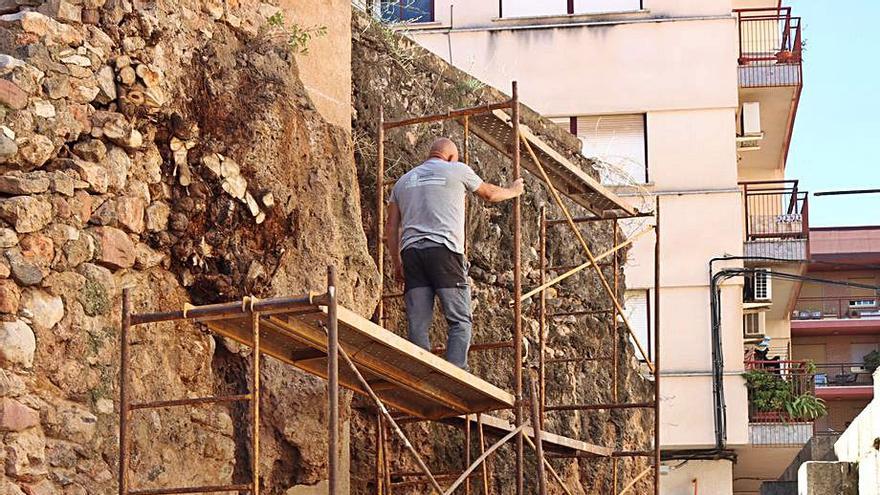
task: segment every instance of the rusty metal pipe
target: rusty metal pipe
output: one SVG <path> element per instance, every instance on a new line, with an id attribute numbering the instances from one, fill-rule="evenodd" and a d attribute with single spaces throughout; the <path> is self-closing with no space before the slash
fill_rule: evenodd
<path id="1" fill-rule="evenodd" d="M 256 299 L 252 301 L 241 301 L 190 307 L 185 310 L 162 312 L 130 314 L 130 325 L 134 325 L 177 320 L 197 320 L 220 319 L 238 315 L 244 317 L 251 311 L 266 314 L 284 313 L 299 310 L 310 310 L 320 303 L 323 295 L 308 294 L 303 296 L 270 298 L 266 299 Z"/>
<path id="2" fill-rule="evenodd" d="M 153 489 L 131 490 L 127 493 L 131 495 L 164 495 L 181 494 L 198 493 L 221 492 L 251 492 L 252 487 L 248 484 L 230 484 L 226 485 L 205 486 L 195 487 L 189 487 L 169 488 Z"/>
<path id="3" fill-rule="evenodd" d="M 447 112 L 416 117 L 394 121 L 390 121 L 384 122 L 382 126 L 384 130 L 410 125 L 454 119 L 459 117 L 477 115 L 491 112 L 497 109 L 503 109 L 510 108 L 515 104 L 513 99 L 502 103 L 487 104 L 475 107 L 451 110 Z"/>
<path id="4" fill-rule="evenodd" d="M 252 337 L 253 341 L 252 356 L 252 392 L 251 409 L 252 431 L 251 445 L 252 449 L 252 495 L 259 495 L 260 489 L 260 360 L 261 356 L 260 341 L 260 313 L 252 311 L 251 316 Z"/>
<path id="5" fill-rule="evenodd" d="M 327 328 L 328 336 L 327 370 L 328 382 L 329 417 L 328 426 L 328 468 L 329 474 L 328 491 L 330 495 L 340 495 L 338 474 L 339 468 L 339 382 L 338 359 L 339 350 L 338 339 L 338 329 L 336 273 L 335 267 L 329 266 L 327 273 L 327 293 L 329 297 L 328 314 L 328 324 Z"/>
<path id="6" fill-rule="evenodd" d="M 130 444 L 128 422 L 130 410 L 128 391 L 129 357 L 129 348 L 128 335 L 131 325 L 131 313 L 130 288 L 124 288 L 122 295 L 122 317 L 120 335 L 120 361 L 119 384 L 120 393 L 119 414 L 119 461 L 118 486 L 120 495 L 125 495 L 129 494 L 128 485 L 129 452 Z"/>
<path id="7" fill-rule="evenodd" d="M 648 409 L 654 409 L 654 402 L 630 403 L 606 404 L 576 404 L 558 405 L 546 406 L 545 411 L 562 411 L 585 410 L 606 410 L 629 409 L 643 408 Z"/>
<path id="8" fill-rule="evenodd" d="M 514 198 L 513 213 L 513 240 L 514 250 L 513 254 L 514 298 L 514 392 L 515 402 L 514 409 L 516 425 L 519 429 L 515 439 L 515 455 L 516 495 L 524 495 L 524 457 L 523 436 L 520 428 L 524 425 L 522 398 L 523 389 L 522 370 L 522 295 L 521 262 L 522 235 L 521 230 L 521 197 Z M 520 125 L 520 108 L 517 85 L 517 81 L 512 81 L 512 98 L 513 176 L 515 180 L 521 178 L 520 148 L 521 144 Z"/>
<path id="9" fill-rule="evenodd" d="M 240 401 L 247 401 L 251 399 L 251 394 L 242 394 L 238 395 L 193 398 L 135 403 L 128 405 L 129 410 L 149 409 L 196 405 L 233 402 Z"/>

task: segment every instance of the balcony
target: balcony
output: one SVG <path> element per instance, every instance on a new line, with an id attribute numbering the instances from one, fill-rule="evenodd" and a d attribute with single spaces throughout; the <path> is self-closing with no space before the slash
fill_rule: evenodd
<path id="1" fill-rule="evenodd" d="M 798 320 L 803 321 L 807 320 L 846 319 L 880 319 L 880 297 L 868 295 L 855 295 L 840 297 L 799 297 L 792 313 L 792 320 Z"/>
<path id="2" fill-rule="evenodd" d="M 740 87 L 745 88 L 791 86 L 800 86 L 802 82 L 802 57 L 803 43 L 801 35 L 801 18 L 791 16 L 791 6 L 767 9 L 738 9 L 734 11 L 739 29 L 739 43 L 738 74 Z"/>
<path id="3" fill-rule="evenodd" d="M 798 190 L 798 180 L 783 180 L 781 181 L 758 181 L 741 183 L 744 197 L 744 216 L 746 236 L 744 250 L 746 256 L 768 257 L 781 261 L 803 261 L 809 258 L 808 192 Z"/>
<path id="4" fill-rule="evenodd" d="M 777 360 L 751 360 L 745 361 L 749 406 L 749 433 L 751 446 L 800 447 L 812 437 L 814 420 L 824 414 L 824 406 L 816 406 L 822 402 L 816 400 L 814 374 L 806 361 Z"/>

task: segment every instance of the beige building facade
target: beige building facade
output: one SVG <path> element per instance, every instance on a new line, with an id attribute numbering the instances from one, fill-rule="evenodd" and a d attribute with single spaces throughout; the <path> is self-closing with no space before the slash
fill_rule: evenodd
<path id="1" fill-rule="evenodd" d="M 744 356 L 756 334 L 744 336 L 744 313 L 760 313 L 761 335 L 771 334 L 774 345 L 789 341 L 789 306 L 796 284 L 782 282 L 770 300 L 744 303 L 744 286 L 755 283 L 753 276 L 743 276 L 742 268 L 765 267 L 794 274 L 802 270 L 805 242 L 790 234 L 807 221 L 797 212 L 779 229 L 787 198 L 800 194 L 784 184 L 757 184 L 746 195 L 742 181 L 782 180 L 800 84 L 800 41 L 789 38 L 792 22 L 774 1 L 676 0 L 527 1 L 523 0 L 421 0 L 410 3 L 410 9 L 384 10 L 385 21 L 405 21 L 400 27 L 423 46 L 488 84 L 504 89 L 517 80 L 522 101 L 582 137 L 585 154 L 603 161 L 602 178 L 642 210 L 650 210 L 659 196 L 661 215 L 661 445 L 665 457 L 661 493 L 732 494 L 758 493 L 761 478 L 776 479 L 797 451 L 790 440 L 774 446 L 750 420 Z M 653 339 L 649 301 L 653 301 L 653 233 L 638 240 L 630 252 L 626 268 L 627 308 L 645 346 Z M 710 259 L 732 257 L 712 263 L 714 270 L 741 269 L 739 274 L 719 283 L 720 326 L 714 325 L 710 301 Z M 755 253 L 775 261 L 741 259 Z M 798 45 L 796 57 L 783 48 Z M 769 235 L 782 230 L 782 239 Z M 766 10 L 737 12 L 742 8 Z"/>

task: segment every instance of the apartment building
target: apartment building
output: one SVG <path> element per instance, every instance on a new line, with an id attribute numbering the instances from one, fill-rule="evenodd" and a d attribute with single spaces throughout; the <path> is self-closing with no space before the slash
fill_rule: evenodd
<path id="1" fill-rule="evenodd" d="M 811 361 L 816 365 L 815 394 L 826 401 L 829 414 L 815 423 L 816 435 L 837 435 L 844 431 L 873 398 L 873 383 L 872 374 L 880 363 L 880 296 L 877 291 L 864 286 L 880 286 L 880 239 L 880 226 L 810 228 L 811 261 L 807 271 L 810 278 L 837 281 L 840 285 L 805 281 L 800 289 L 792 315 L 791 332 L 791 358 L 796 361 Z"/>
<path id="2" fill-rule="evenodd" d="M 661 441 L 665 462 L 662 492 L 711 494 L 758 493 L 761 480 L 777 478 L 809 435 L 785 423 L 751 415 L 744 377 L 746 353 L 766 335 L 787 353 L 790 336 L 790 318 L 797 285 L 774 274 L 803 274 L 809 248 L 806 194 L 785 179 L 785 165 L 801 88 L 800 20 L 773 0 L 396 0 L 376 2 L 377 14 L 395 24 L 428 49 L 485 82 L 503 88 L 518 80 L 521 100 L 579 136 L 584 144 L 583 154 L 601 159 L 603 182 L 647 205 L 659 196 L 662 214 L 661 287 L 662 320 Z M 627 309 L 645 344 L 652 342 L 653 238 L 644 235 L 631 250 L 626 269 Z M 717 286 L 717 296 L 710 305 L 710 287 Z"/>

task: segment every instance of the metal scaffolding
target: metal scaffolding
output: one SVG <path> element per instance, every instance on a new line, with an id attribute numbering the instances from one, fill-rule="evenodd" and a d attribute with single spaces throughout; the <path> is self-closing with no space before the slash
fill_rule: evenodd
<path id="1" fill-rule="evenodd" d="M 550 220 L 542 206 L 539 249 L 540 273 L 539 286 L 523 294 L 521 253 L 522 247 L 521 198 L 514 199 L 512 229 L 514 240 L 513 336 L 510 341 L 477 343 L 471 346 L 471 352 L 508 348 L 512 349 L 515 423 L 502 442 L 515 438 L 516 478 L 516 494 L 523 494 L 523 438 L 536 450 L 540 494 L 545 490 L 545 465 L 566 493 L 571 493 L 544 457 L 541 435 L 547 411 L 585 411 L 631 409 L 651 409 L 654 414 L 653 442 L 650 449 L 635 451 L 617 451 L 606 457 L 590 452 L 574 450 L 563 453 L 550 453 L 549 457 L 609 458 L 612 463 L 614 494 L 624 493 L 653 470 L 654 494 L 659 494 L 659 286 L 659 197 L 656 201 L 654 213 L 644 214 L 634 210 L 583 172 L 521 125 L 521 111 L 515 81 L 509 101 L 394 121 L 385 121 L 382 108 L 377 128 L 378 142 L 376 185 L 376 258 L 383 292 L 373 320 L 383 323 L 390 318 L 386 313 L 386 300 L 403 297 L 401 293 L 385 294 L 385 270 L 384 233 L 386 189 L 393 186 L 397 179 L 385 177 L 385 131 L 410 125 L 453 120 L 463 125 L 464 161 L 469 164 L 471 133 L 512 159 L 514 180 L 521 177 L 521 168 L 526 168 L 545 184 L 557 208 L 564 218 Z M 651 230 L 655 231 L 654 350 L 653 363 L 635 335 L 622 305 L 619 277 L 621 251 Z M 545 366 L 578 362 L 610 362 L 613 386 L 611 404 L 546 404 Z M 605 315 L 613 342 L 611 355 L 545 359 L 546 334 L 555 316 Z M 546 290 L 591 267 L 594 269 L 611 303 L 609 309 L 547 313 Z M 620 403 L 618 385 L 619 357 L 617 321 L 622 322 L 653 378 L 654 392 L 652 399 L 637 403 Z M 539 350 L 530 401 L 523 399 L 523 365 L 522 302 L 539 294 Z M 548 226 L 566 224 L 578 239 L 587 261 L 578 265 L 548 267 L 546 248 Z M 612 223 L 613 246 L 595 256 L 578 228 L 578 224 L 599 221 Z M 382 419 L 377 418 L 376 491 L 377 495 L 390 495 L 392 486 L 387 447 L 381 432 Z M 650 457 L 654 465 L 618 493 L 618 461 L 627 457 Z M 656 224 L 619 243 L 618 220 L 656 215 Z M 594 216 L 574 218 L 562 197 L 563 193 L 574 203 L 587 209 Z M 530 405 L 535 442 L 524 436 L 524 405 Z M 471 421 L 465 421 L 465 466 L 475 467 L 470 461 Z M 609 259 L 613 270 L 613 287 L 602 271 L 602 260 Z M 488 494 L 491 477 L 483 463 L 483 493 Z M 477 414 L 481 453 L 483 451 L 483 419 Z M 567 271 L 547 281 L 549 272 Z M 426 484 L 418 480 L 406 480 L 405 485 Z M 470 495 L 470 484 L 465 481 L 465 493 Z M 522 157 L 528 161 L 521 167 Z M 410 473 L 392 473 L 397 476 Z"/>
<path id="2" fill-rule="evenodd" d="M 535 452 L 537 491 L 543 495 L 551 478 L 566 493 L 572 493 L 550 462 L 550 458 L 610 459 L 614 495 L 623 495 L 653 471 L 654 493 L 659 494 L 660 449 L 659 444 L 659 198 L 656 203 L 654 282 L 654 357 L 653 363 L 635 336 L 621 302 L 619 274 L 622 251 L 651 228 L 622 241 L 618 236 L 618 220 L 649 216 L 635 211 L 522 125 L 516 82 L 512 84 L 512 98 L 503 102 L 395 121 L 385 121 L 381 109 L 378 129 L 376 259 L 383 290 L 372 323 L 337 304 L 336 271 L 329 267 L 326 293 L 261 300 L 251 296 L 235 302 L 202 306 L 186 306 L 181 310 L 156 313 L 132 313 L 129 290 L 123 292 L 120 350 L 119 495 L 157 495 L 177 493 L 240 492 L 259 494 L 260 361 L 263 354 L 328 380 L 328 473 L 330 494 L 339 495 L 339 386 L 345 387 L 369 398 L 375 411 L 375 487 L 377 495 L 390 495 L 394 487 L 429 486 L 432 493 L 450 495 L 461 488 L 470 495 L 472 478 L 480 471 L 480 493 L 489 495 L 493 477 L 486 461 L 501 447 L 513 440 L 517 495 L 524 494 L 524 444 Z M 413 345 L 382 327 L 387 319 L 386 300 L 403 296 L 384 292 L 385 257 L 384 241 L 385 189 L 396 182 L 385 177 L 385 131 L 405 126 L 453 119 L 463 125 L 466 162 L 472 133 L 512 160 L 514 179 L 521 177 L 521 165 L 545 183 L 563 219 L 549 219 L 542 207 L 540 234 L 540 286 L 523 294 L 521 252 L 522 248 L 521 199 L 515 198 L 513 212 L 513 332 L 509 341 L 474 344 L 470 350 L 512 349 L 514 391 L 510 394 Z M 238 402 L 250 402 L 251 482 L 213 486 L 131 489 L 129 479 L 131 449 L 130 418 L 134 410 Z M 211 331 L 252 348 L 251 389 L 250 394 L 132 403 L 129 397 L 130 376 L 129 333 L 134 325 L 183 320 L 204 323 Z M 643 409 L 654 410 L 653 444 L 640 451 L 619 451 L 544 431 L 544 417 L 550 411 L 585 411 Z M 545 367 L 584 362 L 611 363 L 612 403 L 602 404 L 547 404 Z M 613 343 L 611 355 L 546 358 L 546 339 L 556 317 L 603 315 Z M 461 471 L 433 473 L 400 427 L 403 422 L 438 421 L 464 430 L 464 467 Z M 611 304 L 606 308 L 548 313 L 546 290 L 591 267 Z M 653 376 L 654 396 L 641 402 L 619 403 L 619 322 L 623 323 Z M 587 261 L 572 266 L 547 266 L 547 229 L 564 223 L 576 237 Z M 537 362 L 523 363 L 522 303 L 537 295 L 540 299 L 538 310 L 540 336 Z M 578 227 L 589 222 L 611 222 L 613 233 L 612 246 L 595 255 Z M 651 457 L 654 464 L 617 491 L 620 458 Z M 392 473 L 390 464 L 392 435 L 397 436 L 417 465 L 418 471 Z M 592 213 L 590 217 L 573 217 L 561 195 Z M 515 421 L 511 424 L 484 413 L 512 408 Z M 609 265 L 615 272 L 611 282 L 601 270 Z M 471 460 L 471 445 L 476 440 L 480 455 Z M 487 434 L 501 438 L 487 447 Z M 528 374 L 528 400 L 523 396 Z M 549 278 L 550 273 L 564 271 L 561 275 Z"/>

